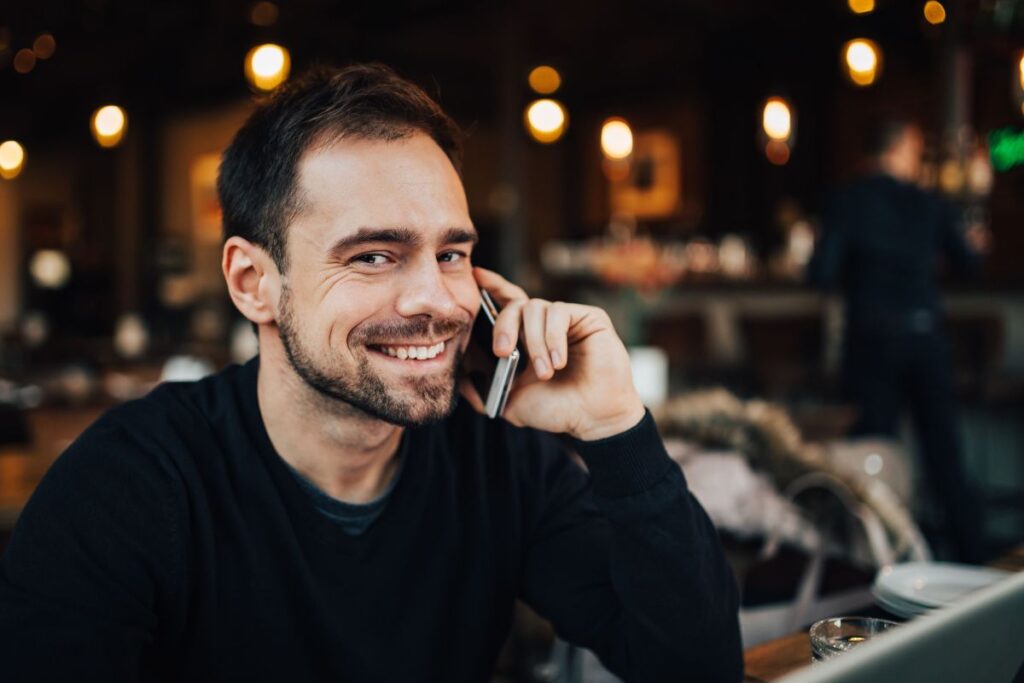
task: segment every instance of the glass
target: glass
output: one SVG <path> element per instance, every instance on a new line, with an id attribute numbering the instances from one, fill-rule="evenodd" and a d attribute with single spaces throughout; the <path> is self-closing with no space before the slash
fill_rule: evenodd
<path id="1" fill-rule="evenodd" d="M 858 645 L 899 625 L 895 622 L 882 619 L 865 617 L 837 617 L 819 621 L 813 624 L 809 630 L 812 654 L 812 661 L 822 661 L 832 658 L 850 650 Z"/>

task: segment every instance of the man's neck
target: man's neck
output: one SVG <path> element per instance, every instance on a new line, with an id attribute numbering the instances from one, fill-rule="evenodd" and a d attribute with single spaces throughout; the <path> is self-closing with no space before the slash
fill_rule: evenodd
<path id="1" fill-rule="evenodd" d="M 366 503 L 382 495 L 396 474 L 398 464 L 396 455 L 403 431 L 401 427 L 371 417 L 353 407 L 323 396 L 305 384 L 292 368 L 279 343 L 264 344 L 261 339 L 261 352 L 257 388 L 259 406 L 267 432 L 276 451 L 287 463 L 328 495 L 348 503 Z"/>

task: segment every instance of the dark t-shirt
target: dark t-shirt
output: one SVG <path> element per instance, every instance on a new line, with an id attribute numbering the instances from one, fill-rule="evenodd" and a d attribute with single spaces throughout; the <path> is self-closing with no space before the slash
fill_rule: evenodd
<path id="1" fill-rule="evenodd" d="M 272 447 L 261 418 L 256 395 L 257 360 L 196 383 L 164 384 L 144 399 L 126 404 L 105 415 L 58 459 L 25 508 L 0 565 L 0 670 L 5 680 L 487 681 L 510 624 L 514 599 L 521 598 L 550 620 L 564 638 L 592 649 L 614 670 L 631 680 L 741 680 L 736 588 L 711 523 L 688 491 L 679 469 L 668 459 L 650 416 L 630 431 L 603 441 L 571 444 L 590 466 L 589 478 L 550 435 L 482 418 L 464 406 L 436 425 L 406 431 L 407 451 L 402 473 L 378 519 L 362 535 L 348 535 L 323 513 Z"/>

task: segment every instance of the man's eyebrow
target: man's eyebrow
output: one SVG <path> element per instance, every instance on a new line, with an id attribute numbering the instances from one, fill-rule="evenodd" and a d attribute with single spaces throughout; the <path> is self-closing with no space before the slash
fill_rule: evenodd
<path id="1" fill-rule="evenodd" d="M 416 247 L 424 242 L 422 234 L 407 228 L 379 228 L 361 227 L 355 233 L 341 238 L 334 243 L 330 250 L 331 254 L 337 256 L 361 245 L 372 243 L 390 243 Z M 475 230 L 463 228 L 450 228 L 443 233 L 441 240 L 442 244 L 463 243 L 468 242 L 475 245 L 479 238 Z"/>
<path id="2" fill-rule="evenodd" d="M 361 227 L 355 233 L 338 239 L 330 249 L 331 255 L 339 255 L 366 243 L 392 243 L 413 246 L 417 246 L 422 243 L 422 238 L 418 233 L 406 228 L 377 228 Z"/>
<path id="3" fill-rule="evenodd" d="M 442 244 L 470 243 L 474 245 L 479 242 L 479 236 L 475 230 L 463 228 L 449 228 L 444 234 L 442 238 Z"/>

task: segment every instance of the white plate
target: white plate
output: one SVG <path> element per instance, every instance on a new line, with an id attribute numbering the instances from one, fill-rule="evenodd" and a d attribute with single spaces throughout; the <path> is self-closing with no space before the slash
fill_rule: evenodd
<path id="1" fill-rule="evenodd" d="M 880 570 L 874 582 L 874 591 L 890 604 L 904 604 L 909 608 L 934 608 L 946 606 L 973 592 L 1007 577 L 1009 572 L 970 565 L 946 563 L 906 563 L 885 567 Z"/>
<path id="2" fill-rule="evenodd" d="M 872 594 L 875 600 L 875 603 L 886 611 L 892 614 L 905 619 L 910 619 L 934 610 L 933 609 L 910 603 L 885 595 L 876 590 L 872 590 Z"/>

